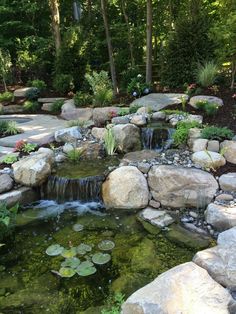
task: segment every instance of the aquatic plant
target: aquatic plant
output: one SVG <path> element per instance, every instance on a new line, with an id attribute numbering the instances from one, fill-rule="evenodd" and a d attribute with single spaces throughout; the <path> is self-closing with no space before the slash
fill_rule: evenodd
<path id="1" fill-rule="evenodd" d="M 57 256 L 61 254 L 63 252 L 64 248 L 65 247 L 63 247 L 58 244 L 54 244 L 56 245 L 52 245 L 47 248 L 46 253 L 47 255 L 52 256 Z"/>
<path id="2" fill-rule="evenodd" d="M 82 277 L 91 275 L 97 272 L 96 268 L 95 268 L 93 263 L 89 261 L 85 261 L 83 262 L 77 267 L 76 271 L 78 275 L 82 276 Z"/>
<path id="3" fill-rule="evenodd" d="M 70 258 L 75 257 L 77 253 L 77 249 L 74 247 L 73 247 L 69 249 L 64 249 L 61 253 L 62 256 L 66 258 Z"/>
<path id="4" fill-rule="evenodd" d="M 102 253 L 101 252 L 94 254 L 92 257 L 93 264 L 94 263 L 100 265 L 102 265 L 108 263 L 111 259 L 111 255 L 106 253 Z"/>
<path id="5" fill-rule="evenodd" d="M 80 264 L 80 259 L 76 257 L 71 257 L 73 258 L 68 258 L 63 262 L 61 263 L 61 267 L 68 267 L 76 269 Z"/>
<path id="6" fill-rule="evenodd" d="M 100 250 L 107 251 L 111 250 L 115 247 L 115 243 L 113 241 L 109 240 L 105 240 L 101 241 L 98 245 L 98 247 Z"/>
<path id="7" fill-rule="evenodd" d="M 116 142 L 114 134 L 112 130 L 112 128 L 106 128 L 105 130 L 104 139 L 105 149 L 108 155 L 110 156 L 114 155 L 116 148 Z"/>
<path id="8" fill-rule="evenodd" d="M 84 228 L 84 226 L 80 224 L 77 224 L 73 225 L 73 230 L 76 232 L 82 231 Z"/>
<path id="9" fill-rule="evenodd" d="M 76 271 L 72 268 L 66 267 L 62 267 L 61 269 L 60 267 L 59 274 L 60 276 L 66 278 L 70 278 L 76 274 Z"/>

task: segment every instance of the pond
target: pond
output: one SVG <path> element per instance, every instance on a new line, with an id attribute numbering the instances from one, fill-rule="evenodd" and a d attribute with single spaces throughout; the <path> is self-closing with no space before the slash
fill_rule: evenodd
<path id="1" fill-rule="evenodd" d="M 17 229 L 13 239 L 8 241 L 5 246 L 1 248 L 0 263 L 0 312 L 5 313 L 32 313 L 36 314 L 49 313 L 81 313 L 91 307 L 95 307 L 94 313 L 101 313 L 101 307 L 109 296 L 121 291 L 127 298 L 134 291 L 148 283 L 159 274 L 178 264 L 191 260 L 196 250 L 191 250 L 177 245 L 171 242 L 165 237 L 165 232 L 154 235 L 148 233 L 136 218 L 136 214 L 123 211 L 115 212 L 106 212 L 100 203 L 81 203 L 77 201 L 59 204 L 54 201 L 48 201 L 44 200 L 23 208 L 17 219 Z M 113 242 L 115 247 L 103 253 L 110 254 L 111 258 L 108 262 L 102 265 L 95 264 L 96 272 L 90 276 L 84 277 L 76 273 L 70 278 L 61 278 L 58 273 L 65 258 L 60 255 L 56 256 L 47 256 L 46 251 L 49 246 L 57 244 L 67 249 L 77 247 L 83 243 L 90 247 L 86 254 L 76 253 L 76 257 L 82 262 L 86 260 L 90 261 L 93 255 L 101 251 L 99 244 L 105 239 Z M 89 309 L 86 313 L 93 313 Z"/>

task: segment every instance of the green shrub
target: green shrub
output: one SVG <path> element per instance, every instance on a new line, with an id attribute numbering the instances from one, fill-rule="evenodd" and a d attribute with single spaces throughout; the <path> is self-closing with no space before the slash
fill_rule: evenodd
<path id="1" fill-rule="evenodd" d="M 218 67 L 211 61 L 210 62 L 206 62 L 204 65 L 200 65 L 197 71 L 197 76 L 196 74 L 197 82 L 203 87 L 208 87 L 214 84 L 217 76 Z"/>
<path id="2" fill-rule="evenodd" d="M 181 121 L 177 123 L 177 128 L 174 134 L 173 135 L 174 145 L 178 147 L 178 146 L 182 145 L 186 145 L 187 143 L 189 131 L 192 128 L 198 127 L 199 128 L 203 126 L 199 123 L 195 121 L 191 122 L 190 122 Z"/>
<path id="3" fill-rule="evenodd" d="M 187 112 L 179 110 L 166 109 L 161 111 L 163 112 L 167 115 L 177 114 L 178 115 L 188 116 L 189 114 Z"/>
<path id="4" fill-rule="evenodd" d="M 129 114 L 130 112 L 130 108 L 120 108 L 118 112 L 118 116 L 124 116 Z"/>
<path id="5" fill-rule="evenodd" d="M 25 96 L 27 100 L 37 100 L 40 94 L 40 92 L 38 88 L 34 87 L 31 88 L 27 91 Z"/>
<path id="6" fill-rule="evenodd" d="M 204 110 L 205 111 L 207 115 L 212 115 L 216 114 L 219 108 L 219 105 L 216 103 L 211 103 L 207 101 L 206 101 L 202 100 L 204 101 L 199 101 L 196 103 L 196 107 L 201 110 Z"/>
<path id="7" fill-rule="evenodd" d="M 221 141 L 226 140 L 230 140 L 233 138 L 234 134 L 231 130 L 226 127 L 222 127 L 209 126 L 211 127 L 207 127 L 202 130 L 201 133 L 202 138 L 208 139 L 211 140 L 217 140 Z"/>
<path id="8" fill-rule="evenodd" d="M 150 91 L 150 84 L 147 84 L 145 81 L 144 77 L 140 74 L 139 73 L 136 77 L 132 78 L 127 87 L 127 92 L 133 96 L 136 97 L 140 97 L 145 94 L 148 94 Z"/>
<path id="9" fill-rule="evenodd" d="M 59 74 L 57 75 L 56 75 L 53 81 L 53 86 L 56 91 L 63 94 L 67 93 L 72 90 L 73 90 L 74 86 L 73 79 L 72 75 L 68 74 Z"/>
<path id="10" fill-rule="evenodd" d="M 52 112 L 55 113 L 60 113 L 61 111 L 61 109 L 64 103 L 64 100 L 58 100 L 54 102 L 53 103 L 51 109 Z"/>
<path id="11" fill-rule="evenodd" d="M 91 75 L 86 73 L 85 77 L 89 84 L 92 90 L 93 94 L 93 101 L 94 105 L 99 106 L 104 106 L 108 104 L 112 101 L 113 97 L 112 85 L 107 72 L 104 71 L 98 72 L 93 71 Z"/>
<path id="12" fill-rule="evenodd" d="M 37 146 L 37 144 L 29 143 L 25 142 L 22 148 L 22 152 L 28 153 L 29 154 L 31 152 L 36 150 Z"/>
<path id="13" fill-rule="evenodd" d="M 35 79 L 36 80 L 29 81 L 27 82 L 27 86 L 34 87 L 36 88 L 41 92 L 45 90 L 46 90 L 47 86 L 45 82 L 43 80 Z"/>
<path id="14" fill-rule="evenodd" d="M 0 123 L 0 136 L 14 135 L 20 133 L 20 131 L 17 127 L 16 122 L 12 121 L 1 120 Z"/>
<path id="15" fill-rule="evenodd" d="M 141 107 L 139 105 L 135 105 L 129 108 L 130 115 L 131 114 L 138 112 L 136 111 Z"/>
<path id="16" fill-rule="evenodd" d="M 114 134 L 112 130 L 112 128 L 106 128 L 104 136 L 104 141 L 105 149 L 107 153 L 109 156 L 114 155 L 116 148 L 116 142 Z"/>
<path id="17" fill-rule="evenodd" d="M 7 101 L 9 102 L 13 100 L 13 93 L 7 91 L 5 92 L 0 94 L 0 102 Z"/>
<path id="18" fill-rule="evenodd" d="M 129 67 L 129 68 L 121 73 L 121 86 L 124 91 L 127 91 L 127 87 L 128 85 L 134 77 L 138 77 L 136 76 L 140 73 L 140 69 L 137 67 Z"/>
<path id="19" fill-rule="evenodd" d="M 93 100 L 93 98 L 90 94 L 81 92 L 80 90 L 78 93 L 77 91 L 75 95 L 74 96 L 74 102 L 76 107 L 82 107 L 87 106 L 91 104 L 92 104 Z"/>
<path id="20" fill-rule="evenodd" d="M 69 162 L 76 163 L 78 163 L 80 160 L 84 152 L 84 149 L 82 148 L 75 148 L 71 150 L 66 153 L 66 157 L 68 158 Z"/>
<path id="21" fill-rule="evenodd" d="M 14 163 L 18 160 L 17 156 L 12 154 L 10 154 L 6 155 L 2 160 L 1 163 L 4 163 L 10 165 Z"/>
<path id="22" fill-rule="evenodd" d="M 4 135 L 7 129 L 8 125 L 8 121 L 4 120 L 0 120 L 0 135 Z"/>
<path id="23" fill-rule="evenodd" d="M 33 113 L 37 112 L 40 108 L 40 106 L 38 102 L 36 101 L 32 101 L 28 100 L 24 102 L 23 107 L 24 111 L 28 113 Z"/>

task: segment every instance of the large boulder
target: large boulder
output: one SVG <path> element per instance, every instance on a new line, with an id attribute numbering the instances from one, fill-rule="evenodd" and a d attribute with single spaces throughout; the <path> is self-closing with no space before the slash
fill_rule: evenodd
<path id="1" fill-rule="evenodd" d="M 99 126 L 97 127 L 104 126 L 108 120 L 109 122 L 113 117 L 117 115 L 119 111 L 119 108 L 117 107 L 103 107 L 101 108 L 94 108 L 93 113 L 93 120 L 95 124 L 95 126 Z"/>
<path id="2" fill-rule="evenodd" d="M 148 205 L 149 197 L 149 192 L 147 182 L 144 176 L 136 167 L 130 166 L 124 166 L 117 169 L 110 173 L 106 180 L 103 184 L 102 189 L 102 194 L 104 203 L 106 208 L 129 209 L 140 209 L 144 208 Z"/>
<path id="3" fill-rule="evenodd" d="M 27 92 L 28 92 L 35 89 L 33 88 L 35 87 L 23 87 L 25 88 L 20 88 L 15 90 L 14 93 L 14 97 L 19 97 L 21 98 L 26 97 Z"/>
<path id="4" fill-rule="evenodd" d="M 226 173 L 228 174 L 223 174 L 219 179 L 220 188 L 224 191 L 235 192 L 236 192 L 236 173 Z"/>
<path id="5" fill-rule="evenodd" d="M 0 194 L 6 192 L 10 191 L 12 189 L 14 182 L 12 178 L 7 174 L 0 174 Z"/>
<path id="6" fill-rule="evenodd" d="M 175 267 L 157 277 L 154 281 L 140 289 L 130 296 L 122 306 L 122 314 L 184 314 L 229 314 L 228 305 L 234 302 L 229 292 L 216 282 L 208 275 L 207 271 L 193 263 L 189 262 Z"/>
<path id="7" fill-rule="evenodd" d="M 195 164 L 200 166 L 203 168 L 213 169 L 217 169 L 226 164 L 226 161 L 224 157 L 220 154 L 215 152 L 207 151 L 198 151 L 193 154 L 192 154 L 191 158 L 194 163 Z"/>
<path id="8" fill-rule="evenodd" d="M 195 96 L 191 97 L 190 101 L 189 102 L 190 105 L 198 110 L 197 103 L 202 102 L 207 102 L 211 104 L 216 104 L 220 107 L 223 106 L 223 100 L 219 98 L 214 96 L 198 95 L 199 96 Z"/>
<path id="9" fill-rule="evenodd" d="M 236 141 L 230 141 L 226 140 L 221 143 L 220 148 L 222 149 L 224 157 L 225 157 L 226 161 L 231 163 L 236 164 Z"/>
<path id="10" fill-rule="evenodd" d="M 60 130 L 56 131 L 54 136 L 56 141 L 59 142 L 67 143 L 71 143 L 78 142 L 76 141 L 83 138 L 81 132 L 80 128 L 76 126 L 68 128 L 67 128 Z"/>
<path id="11" fill-rule="evenodd" d="M 218 245 L 212 248 L 197 252 L 193 259 L 194 262 L 201 267 L 207 270 L 211 277 L 223 286 L 233 290 L 235 290 L 236 286 L 236 262 L 235 264 L 236 256 L 236 227 L 230 229 L 219 234 L 217 241 Z"/>
<path id="12" fill-rule="evenodd" d="M 51 167 L 54 160 L 53 159 L 51 155 L 51 154 L 44 152 L 39 152 L 24 158 L 17 162 L 12 165 L 14 178 L 16 182 L 26 186 L 39 186 L 46 181 L 51 172 Z"/>
<path id="13" fill-rule="evenodd" d="M 208 223 L 212 225 L 215 229 L 219 231 L 223 231 L 235 226 L 236 226 L 236 206 L 232 206 L 222 205 L 212 203 L 210 204 L 209 204 L 205 212 L 205 218 L 207 222 Z"/>
<path id="14" fill-rule="evenodd" d="M 192 147 L 192 151 L 195 152 L 203 151 L 207 149 L 208 140 L 206 139 L 198 138 L 194 140 L 193 143 Z"/>
<path id="15" fill-rule="evenodd" d="M 66 120 L 77 120 L 81 122 L 92 120 L 93 114 L 93 109 L 89 108 L 76 108 L 74 104 L 74 100 L 72 99 L 65 101 L 64 105 L 62 106 L 61 113 L 62 118 Z"/>
<path id="16" fill-rule="evenodd" d="M 141 140 L 140 131 L 138 127 L 132 124 L 124 124 L 120 125 L 116 125 L 112 128 L 114 136 L 116 140 L 117 145 L 120 152 L 126 152 L 124 153 L 135 151 L 137 151 L 141 149 Z"/>
<path id="17" fill-rule="evenodd" d="M 201 208 L 210 203 L 218 188 L 218 184 L 214 177 L 211 174 L 199 169 L 191 168 L 178 167 L 166 165 L 159 166 L 153 166 L 148 174 L 148 182 L 153 198 L 158 201 L 164 206 L 175 208 L 186 207 L 192 207 Z"/>

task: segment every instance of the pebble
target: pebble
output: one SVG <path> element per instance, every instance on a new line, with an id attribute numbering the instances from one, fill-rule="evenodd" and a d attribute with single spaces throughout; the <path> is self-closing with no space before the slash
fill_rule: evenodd
<path id="1" fill-rule="evenodd" d="M 189 213 L 190 216 L 196 219 L 197 217 L 198 219 L 198 213 L 191 211 Z"/>

